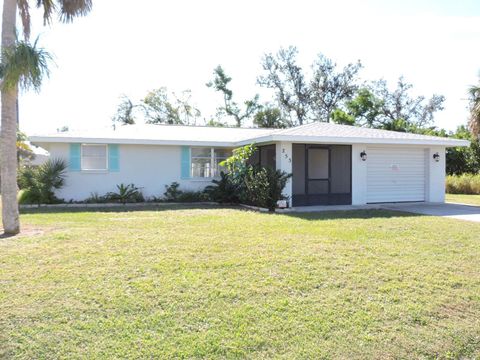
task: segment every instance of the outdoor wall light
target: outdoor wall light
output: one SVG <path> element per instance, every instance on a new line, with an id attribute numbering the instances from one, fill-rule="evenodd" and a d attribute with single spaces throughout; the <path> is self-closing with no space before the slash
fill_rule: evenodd
<path id="1" fill-rule="evenodd" d="M 363 150 L 360 154 L 360 156 L 362 161 L 366 161 L 367 159 L 367 153 L 364 151 Z"/>
<path id="2" fill-rule="evenodd" d="M 437 152 L 433 154 L 433 158 L 435 162 L 439 162 L 440 160 L 440 156 L 438 152 Z"/>

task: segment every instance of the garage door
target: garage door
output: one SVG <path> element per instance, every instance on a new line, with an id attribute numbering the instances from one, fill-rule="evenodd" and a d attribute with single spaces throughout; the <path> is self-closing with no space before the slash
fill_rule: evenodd
<path id="1" fill-rule="evenodd" d="M 425 201 L 426 174 L 425 163 L 425 151 L 421 148 L 400 147 L 396 148 L 392 147 L 368 147 L 367 152 L 367 203 Z"/>

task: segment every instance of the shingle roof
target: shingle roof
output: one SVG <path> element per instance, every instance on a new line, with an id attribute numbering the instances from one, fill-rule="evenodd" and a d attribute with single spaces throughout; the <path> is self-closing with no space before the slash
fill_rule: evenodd
<path id="1" fill-rule="evenodd" d="M 285 129 L 228 128 L 220 127 L 162 125 L 132 125 L 120 126 L 115 129 L 77 131 L 31 136 L 30 140 L 36 144 L 64 142 L 104 143 L 145 144 L 237 146 L 253 142 L 257 143 L 278 141 L 334 143 L 414 144 L 452 146 L 468 146 L 469 141 L 447 138 L 366 128 L 326 123 L 316 122 L 301 126 Z"/>

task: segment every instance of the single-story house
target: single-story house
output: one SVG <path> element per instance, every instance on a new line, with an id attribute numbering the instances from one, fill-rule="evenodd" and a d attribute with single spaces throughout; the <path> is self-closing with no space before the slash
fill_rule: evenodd
<path id="1" fill-rule="evenodd" d="M 220 174 L 221 168 L 219 164 L 231 154 L 232 149 L 251 143 L 255 143 L 259 150 L 252 161 L 277 168 L 293 174 L 284 191 L 290 206 L 348 204 L 358 205 L 370 203 L 399 202 L 443 202 L 445 197 L 445 151 L 447 147 L 468 146 L 470 142 L 462 140 L 317 122 L 286 129 L 264 129 L 161 125 L 128 125 L 102 131 L 68 132 L 31 136 L 30 142 L 47 150 L 52 158 L 65 158 L 69 164 L 65 187 L 58 191 L 58 196 L 67 200 L 83 200 L 93 193 L 104 194 L 115 189 L 116 184 L 133 183 L 142 189 L 145 196 L 162 196 L 166 186 L 177 181 L 184 190 L 201 190 Z"/>

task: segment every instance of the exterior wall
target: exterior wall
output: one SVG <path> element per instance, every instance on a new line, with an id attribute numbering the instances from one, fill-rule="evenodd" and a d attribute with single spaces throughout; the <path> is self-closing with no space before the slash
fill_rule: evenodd
<path id="1" fill-rule="evenodd" d="M 165 190 L 165 185 L 169 185 L 175 181 L 179 183 L 182 190 L 200 190 L 211 184 L 211 179 L 181 179 L 181 146 L 135 145 L 119 145 L 119 158 L 120 164 L 118 172 L 100 171 L 68 171 L 65 186 L 57 192 L 57 196 L 66 200 L 80 201 L 89 197 L 92 193 L 96 192 L 100 195 L 116 190 L 116 185 L 121 183 L 128 184 L 132 183 L 141 188 L 145 197 L 153 196 L 162 197 Z M 52 158 L 62 158 L 69 161 L 69 143 L 51 143 L 48 149 Z"/>
<path id="2" fill-rule="evenodd" d="M 292 172 L 292 142 L 279 142 L 275 144 L 276 148 L 276 169 L 281 170 L 289 174 L 293 173 Z M 289 206 L 292 206 L 291 197 L 292 199 L 292 180 L 291 176 L 288 180 L 283 192 L 284 196 L 288 198 Z"/>
<path id="3" fill-rule="evenodd" d="M 367 150 L 367 144 L 353 144 L 352 147 L 352 205 L 362 205 L 366 204 L 367 198 L 367 161 L 363 161 L 360 157 L 360 153 Z"/>
<path id="4" fill-rule="evenodd" d="M 445 202 L 445 147 L 441 146 L 425 147 L 425 164 L 426 168 L 425 177 L 425 201 L 430 202 Z M 363 205 L 367 203 L 367 175 L 368 153 L 368 144 L 352 144 L 352 205 Z M 362 161 L 360 157 L 360 153 L 365 150 L 367 153 L 367 161 Z M 433 154 L 437 153 L 441 156 L 438 163 L 433 158 Z"/>
<path id="5" fill-rule="evenodd" d="M 427 175 L 426 190 L 426 202 L 445 202 L 445 186 L 446 164 L 446 151 L 445 147 L 431 147 L 426 150 L 426 171 Z M 438 153 L 440 157 L 438 162 L 434 161 L 433 154 Z"/>

